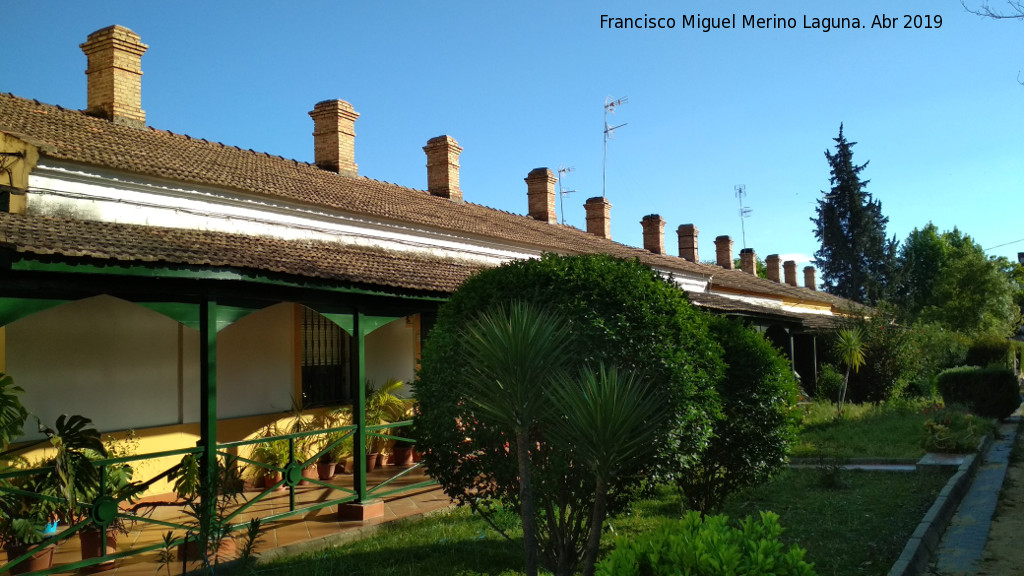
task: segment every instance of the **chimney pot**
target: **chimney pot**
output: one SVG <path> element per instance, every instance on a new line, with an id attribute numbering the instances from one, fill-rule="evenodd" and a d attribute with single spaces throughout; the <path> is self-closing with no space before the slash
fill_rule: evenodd
<path id="1" fill-rule="evenodd" d="M 354 123 L 359 116 L 350 103 L 342 100 L 326 100 L 318 103 L 309 114 L 314 122 L 314 155 L 316 165 L 322 169 L 350 176 L 358 176 L 358 167 L 354 159 L 355 136 Z"/>
<path id="2" fill-rule="evenodd" d="M 145 128 L 145 113 L 141 108 L 141 57 L 148 49 L 137 34 L 127 28 L 115 25 L 93 32 L 80 47 L 87 58 L 87 113 L 110 120 L 114 123 L 139 128 Z"/>
<path id="3" fill-rule="evenodd" d="M 804 275 L 804 283 L 806 288 L 812 290 L 817 290 L 816 283 L 816 269 L 812 266 L 807 266 L 803 269 Z"/>
<path id="4" fill-rule="evenodd" d="M 679 248 L 679 256 L 682 258 L 694 263 L 698 262 L 698 228 L 692 224 L 683 224 L 678 227 L 677 232 Z"/>
<path id="5" fill-rule="evenodd" d="M 459 185 L 459 157 L 462 150 L 457 141 L 449 136 L 445 135 L 429 139 L 423 149 L 427 157 L 427 170 L 428 190 L 432 195 L 447 198 L 453 201 L 462 202 L 463 198 Z"/>
<path id="6" fill-rule="evenodd" d="M 782 281 L 781 270 L 781 260 L 778 254 L 772 254 L 767 256 L 765 260 L 767 279 L 779 283 Z"/>
<path id="7" fill-rule="evenodd" d="M 642 218 L 641 223 L 643 230 L 643 243 L 644 249 L 656 254 L 665 254 L 663 232 L 665 225 L 665 220 L 659 215 L 653 213 Z"/>
<path id="8" fill-rule="evenodd" d="M 529 216 L 537 220 L 553 224 L 558 223 L 555 209 L 555 185 L 557 180 L 553 172 L 545 167 L 533 169 L 524 180 L 527 184 Z"/>
<path id="9" fill-rule="evenodd" d="M 593 197 L 586 200 L 585 204 L 587 232 L 593 235 L 608 239 L 611 239 L 610 226 L 610 211 L 612 204 L 604 197 Z"/>
<path id="10" fill-rule="evenodd" d="M 734 263 L 732 254 L 733 242 L 728 235 L 717 236 L 714 242 L 716 247 L 716 262 L 719 267 L 730 270 L 734 269 Z"/>
<path id="11" fill-rule="evenodd" d="M 797 270 L 796 262 L 792 260 L 789 260 L 784 262 L 785 283 L 795 287 L 798 286 L 796 268 Z"/>
<path id="12" fill-rule="evenodd" d="M 740 251 L 741 264 L 741 268 L 743 272 L 756 276 L 757 276 L 757 262 L 755 250 L 751 248 L 745 248 Z"/>

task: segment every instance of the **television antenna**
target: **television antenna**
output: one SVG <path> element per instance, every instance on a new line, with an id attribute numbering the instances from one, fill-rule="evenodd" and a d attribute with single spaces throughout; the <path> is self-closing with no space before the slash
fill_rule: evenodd
<path id="1" fill-rule="evenodd" d="M 563 189 L 562 179 L 565 174 L 574 171 L 574 167 L 567 167 L 561 164 L 558 169 L 559 194 L 560 202 L 560 208 L 562 219 L 562 224 L 565 224 L 564 198 L 570 194 L 576 192 L 576 190 L 569 190 Z"/>
<path id="2" fill-rule="evenodd" d="M 739 184 L 734 187 L 735 194 L 739 201 L 739 216 L 741 220 L 741 228 L 743 247 L 746 250 L 745 231 L 744 220 L 752 213 L 752 209 L 744 206 L 743 198 L 746 194 L 745 185 Z"/>
<path id="3" fill-rule="evenodd" d="M 602 185 L 602 196 L 606 198 L 606 175 L 607 153 L 607 143 L 609 139 L 614 139 L 614 131 L 619 128 L 624 127 L 628 123 L 624 123 L 616 126 L 609 126 L 608 121 L 608 113 L 614 114 L 616 108 L 628 102 L 628 96 L 614 100 L 610 96 L 605 98 L 604 109 L 604 139 Z"/>

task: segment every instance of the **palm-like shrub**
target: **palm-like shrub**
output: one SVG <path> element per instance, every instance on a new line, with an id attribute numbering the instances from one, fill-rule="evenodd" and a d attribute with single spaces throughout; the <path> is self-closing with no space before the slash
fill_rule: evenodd
<path id="1" fill-rule="evenodd" d="M 709 335 L 704 315 L 692 308 L 679 288 L 639 262 L 598 255 L 567 257 L 546 255 L 539 260 L 516 261 L 478 274 L 466 281 L 439 310 L 437 321 L 424 347 L 415 392 L 419 404 L 413 427 L 426 467 L 453 499 L 480 510 L 495 502 L 505 509 L 520 509 L 520 471 L 515 433 L 493 422 L 467 392 L 466 383 L 481 375 L 467 359 L 466 328 L 477 324 L 480 313 L 518 300 L 562 317 L 570 330 L 562 351 L 571 375 L 586 367 L 598 374 L 600 365 L 619 367 L 620 372 L 640 372 L 662 392 L 671 415 L 662 423 L 649 423 L 658 455 L 641 465 L 628 461 L 610 482 L 609 512 L 624 503 L 622 496 L 643 479 L 670 478 L 696 457 L 708 440 L 712 415 L 717 411 L 712 383 L 721 372 L 720 350 Z M 539 548 L 545 565 L 558 575 L 577 569 L 590 533 L 597 479 L 573 452 L 558 448 L 548 427 L 529 427 L 528 452 L 533 493 L 549 504 L 536 511 Z M 542 400 L 542 386 L 534 386 L 532 400 Z"/>

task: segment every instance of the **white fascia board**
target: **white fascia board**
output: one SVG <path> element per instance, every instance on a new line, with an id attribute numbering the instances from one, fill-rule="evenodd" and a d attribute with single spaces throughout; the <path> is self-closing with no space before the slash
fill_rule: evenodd
<path id="1" fill-rule="evenodd" d="M 293 239 L 307 239 L 358 245 L 367 245 L 496 265 L 509 260 L 540 257 L 541 251 L 485 240 L 349 215 L 314 207 L 296 205 L 272 199 L 258 198 L 211 187 L 187 186 L 175 182 L 152 179 L 47 159 L 40 162 L 30 176 L 28 209 L 31 214 L 58 216 L 131 224 L 205 230 Z"/>
<path id="2" fill-rule="evenodd" d="M 655 270 L 664 278 L 672 280 L 677 286 L 686 292 L 691 292 L 702 293 L 706 291 L 708 284 L 708 280 L 706 276 L 690 273 L 671 270 L 659 269 Z"/>

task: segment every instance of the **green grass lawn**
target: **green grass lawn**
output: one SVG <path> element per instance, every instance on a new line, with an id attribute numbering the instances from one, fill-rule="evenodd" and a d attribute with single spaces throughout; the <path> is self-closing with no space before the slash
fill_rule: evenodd
<path id="1" fill-rule="evenodd" d="M 735 520 L 767 509 L 779 513 L 785 541 L 801 544 L 820 576 L 886 575 L 912 532 L 952 473 L 948 470 L 925 472 L 846 471 L 835 468 L 789 469 L 764 485 L 733 496 L 723 511 Z M 513 515 L 502 519 L 504 525 L 513 527 L 513 541 L 505 540 L 482 519 L 462 509 L 428 518 L 386 525 L 368 538 L 339 547 L 276 560 L 256 567 L 257 574 L 271 576 L 299 574 L 306 576 L 449 576 L 510 576 L 522 573 L 522 541 Z M 827 405 L 809 406 L 797 453 L 803 457 L 854 458 L 915 458 L 922 455 L 921 432 L 925 416 L 918 407 L 851 407 L 845 419 L 836 421 Z M 615 535 L 636 536 L 658 523 L 678 518 L 683 511 L 682 500 L 673 488 L 660 488 L 653 497 L 634 503 L 629 512 L 612 518 L 604 546 L 610 549 Z"/>
<path id="2" fill-rule="evenodd" d="M 792 454 L 795 458 L 920 458 L 925 452 L 923 445 L 925 415 L 923 411 L 923 404 L 875 405 L 847 405 L 845 417 L 835 420 L 835 405 L 817 402 L 797 408 L 803 411 L 804 425 Z"/>

